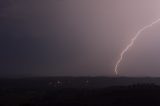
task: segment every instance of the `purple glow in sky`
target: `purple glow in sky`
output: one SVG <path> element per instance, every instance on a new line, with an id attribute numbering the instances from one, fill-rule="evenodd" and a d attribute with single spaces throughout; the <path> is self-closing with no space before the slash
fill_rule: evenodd
<path id="1" fill-rule="evenodd" d="M 34 0 L 0 0 L 0 48 L 2 52 L 0 52 L 0 75 L 5 76 L 32 76 L 36 75 L 65 76 L 115 76 L 114 70 L 116 61 L 119 59 L 119 55 L 125 47 L 129 44 L 131 39 L 135 36 L 137 32 L 146 25 L 148 25 L 160 17 L 160 0 L 85 0 Z M 118 69 L 121 76 L 160 76 L 160 60 L 159 56 L 160 52 L 159 44 L 160 38 L 160 25 L 158 23 L 143 32 L 135 42 L 131 49 L 128 50 L 122 62 L 121 60 L 121 65 Z"/>

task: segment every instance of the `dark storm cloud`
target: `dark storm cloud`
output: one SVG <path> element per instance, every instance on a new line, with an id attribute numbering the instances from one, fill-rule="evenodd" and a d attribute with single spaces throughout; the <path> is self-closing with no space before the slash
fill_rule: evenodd
<path id="1" fill-rule="evenodd" d="M 43 1 L 31 0 L 27 1 L 13 0 L 8 1 L 4 0 L 6 1 L 1 1 L 1 7 L 0 12 L 1 10 L 0 19 L 0 50 L 1 48 L 0 56 L 0 60 L 1 76 L 7 75 L 5 76 L 20 75 L 24 76 L 33 75 L 37 75 L 48 74 L 52 73 L 52 75 L 56 75 L 58 73 L 65 73 L 59 70 L 64 70 L 63 68 L 64 64 L 71 60 L 75 54 L 75 52 L 80 52 L 74 50 L 79 48 L 75 46 L 75 42 L 72 42 L 73 39 L 66 36 L 70 36 L 65 30 L 61 21 L 65 21 L 62 16 L 64 14 L 62 10 L 57 11 L 54 6 L 53 1 Z M 58 17 L 62 17 L 61 19 Z"/>
<path id="2" fill-rule="evenodd" d="M 88 75 L 108 75 L 106 76 L 115 74 L 113 71 L 115 62 L 123 48 L 127 44 L 129 39 L 133 36 L 138 29 L 156 19 L 159 15 L 159 0 L 118 0 L 87 0 L 82 1 L 70 0 L 1 0 L 0 3 L 0 68 L 0 76 L 9 76 L 18 75 L 22 76 L 41 75 Z M 138 72 L 133 72 L 127 71 L 131 66 L 129 65 L 129 61 L 124 61 L 122 65 L 122 71 L 121 71 L 123 75 L 138 75 Z M 127 60 L 136 61 L 136 59 L 129 58 Z M 136 51 L 141 49 L 137 47 L 135 50 Z M 129 56 L 134 57 L 132 52 Z M 145 71 L 140 72 L 145 74 Z M 144 44 L 146 43 L 142 41 Z"/>

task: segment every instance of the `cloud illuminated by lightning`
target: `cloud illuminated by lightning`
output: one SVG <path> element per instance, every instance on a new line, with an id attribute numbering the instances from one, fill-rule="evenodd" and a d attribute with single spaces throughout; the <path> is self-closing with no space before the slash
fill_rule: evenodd
<path id="1" fill-rule="evenodd" d="M 127 52 L 134 44 L 136 40 L 142 32 L 151 27 L 155 24 L 158 24 L 156 23 L 160 22 L 160 18 L 150 24 L 145 26 L 139 30 L 136 34 L 131 40 L 131 41 L 122 52 L 121 51 L 120 57 L 117 62 L 116 61 L 114 72 L 115 70 L 115 72 L 117 76 L 119 72 L 118 71 L 119 66 L 121 62 L 122 61 L 124 56 Z"/>

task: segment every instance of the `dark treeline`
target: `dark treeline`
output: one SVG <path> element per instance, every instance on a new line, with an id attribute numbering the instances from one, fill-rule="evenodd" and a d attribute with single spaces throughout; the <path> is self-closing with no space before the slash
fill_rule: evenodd
<path id="1" fill-rule="evenodd" d="M 123 105 L 128 106 L 142 105 L 159 106 L 160 104 L 160 86 L 156 84 L 152 83 L 138 83 L 126 85 L 121 85 L 102 87 L 96 87 L 90 88 L 92 87 L 88 85 L 91 81 L 92 83 L 97 80 L 87 80 L 83 78 L 79 78 L 80 81 L 77 83 L 81 83 L 81 86 L 77 85 L 77 88 L 75 85 L 71 86 L 64 86 L 64 81 L 62 77 L 62 79 L 52 78 L 28 78 L 26 79 L 13 79 L 15 80 L 7 79 L 1 79 L 0 82 L 1 85 L 0 90 L 0 106 L 119 106 Z M 67 80 L 71 83 L 70 85 L 74 84 L 77 79 L 75 80 Z M 101 83 L 104 84 L 105 86 L 105 83 Z M 67 81 L 66 78 L 65 81 Z"/>

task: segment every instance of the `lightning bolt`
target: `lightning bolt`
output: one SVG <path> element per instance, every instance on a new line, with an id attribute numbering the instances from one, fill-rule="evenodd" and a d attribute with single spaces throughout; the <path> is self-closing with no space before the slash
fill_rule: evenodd
<path id="1" fill-rule="evenodd" d="M 124 56 L 127 52 L 134 44 L 136 40 L 141 34 L 143 32 L 147 29 L 153 26 L 153 25 L 158 23 L 159 21 L 160 23 L 160 18 L 150 24 L 145 26 L 139 30 L 138 31 L 135 36 L 131 39 L 131 42 L 127 45 L 125 49 L 124 48 L 120 55 L 120 57 L 116 63 L 115 65 L 115 69 L 114 70 L 116 75 L 118 75 L 119 71 L 118 73 L 118 69 L 120 65 L 120 64 L 122 61 L 124 57 Z"/>

